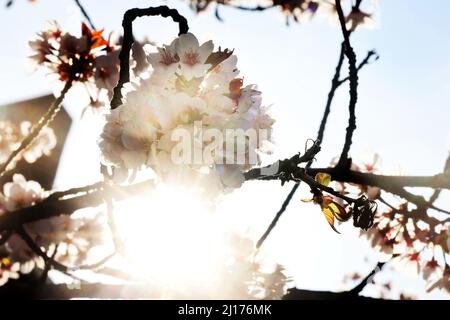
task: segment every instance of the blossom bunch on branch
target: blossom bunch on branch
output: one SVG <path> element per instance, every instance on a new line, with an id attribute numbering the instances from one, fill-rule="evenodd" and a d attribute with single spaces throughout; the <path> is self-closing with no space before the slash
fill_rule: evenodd
<path id="1" fill-rule="evenodd" d="M 34 54 L 30 57 L 35 64 L 46 67 L 52 75 L 56 75 L 59 81 L 66 82 L 70 80 L 84 84 L 89 95 L 92 107 L 102 106 L 111 98 L 113 89 L 119 78 L 119 61 L 118 57 L 122 38 L 112 41 L 112 33 L 106 40 L 103 35 L 103 30 L 96 31 L 89 28 L 86 24 L 82 23 L 80 36 L 72 35 L 64 30 L 54 21 L 47 29 L 38 33 L 35 39 L 28 42 Z M 137 41 L 133 45 L 133 71 L 137 76 L 147 65 L 142 44 Z"/>
<path id="2" fill-rule="evenodd" d="M 7 121 L 0 121 L 0 164 L 7 160 L 11 153 L 19 147 L 22 140 L 29 134 L 31 127 L 31 123 L 28 121 L 23 121 L 19 127 L 11 122 Z M 42 156 L 49 156 L 51 152 L 55 147 L 57 142 L 55 134 L 52 128 L 46 127 L 41 131 L 37 137 L 26 150 L 22 153 L 23 158 L 29 163 L 33 163 Z"/>
<path id="3" fill-rule="evenodd" d="M 261 94 L 254 85 L 244 86 L 244 78 L 238 78 L 237 59 L 229 49 L 214 51 L 212 40 L 201 44 L 193 34 L 188 33 L 180 36 L 170 44 L 157 48 L 157 52 L 149 53 L 148 58 L 152 68 L 150 78 L 141 80 L 126 96 L 124 104 L 112 110 L 109 114 L 101 136 L 100 146 L 104 163 L 114 167 L 116 177 L 128 177 L 130 173 L 148 167 L 154 170 L 161 179 L 168 180 L 175 179 L 189 183 L 197 181 L 208 193 L 230 187 L 238 187 L 245 181 L 242 172 L 259 163 L 257 152 L 262 151 L 271 138 L 273 120 L 262 105 Z M 236 161 L 242 155 L 242 161 Z M 263 130 L 266 135 L 259 135 Z"/>
<path id="4" fill-rule="evenodd" d="M 1 233 L 0 258 L 2 262 L 0 266 L 0 284 L 5 284 L 8 278 L 17 278 L 19 273 L 28 273 L 37 267 L 43 270 L 48 267 L 54 267 L 63 272 L 67 272 L 93 259 L 89 254 L 92 250 L 107 243 L 106 238 L 105 217 L 99 213 L 95 215 L 73 217 L 69 215 L 60 215 L 45 219 L 41 219 L 24 225 L 15 230 L 11 230 Z M 12 215 L 18 210 L 35 205 L 48 197 L 49 193 L 43 190 L 38 182 L 28 181 L 20 174 L 15 174 L 12 181 L 4 184 L 3 190 L 0 194 L 0 217 Z"/>
<path id="5" fill-rule="evenodd" d="M 267 0 L 248 2 L 250 1 L 232 0 L 188 0 L 189 5 L 195 12 L 199 13 L 208 9 L 212 4 L 216 5 L 215 15 L 219 20 L 223 20 L 219 12 L 219 7 L 223 6 L 240 10 L 258 12 L 265 11 L 274 8 L 279 8 L 286 19 L 288 25 L 291 19 L 295 22 L 300 23 L 308 20 L 318 14 L 329 18 L 335 24 L 337 20 L 337 16 L 336 7 L 333 1 L 323 0 Z M 355 4 L 351 6 L 346 16 L 347 29 L 354 31 L 358 26 L 373 26 L 372 14 L 360 8 L 363 0 L 358 0 Z"/>

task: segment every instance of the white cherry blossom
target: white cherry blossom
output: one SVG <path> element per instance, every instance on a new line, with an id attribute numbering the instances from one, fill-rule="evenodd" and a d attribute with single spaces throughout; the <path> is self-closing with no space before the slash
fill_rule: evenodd
<path id="1" fill-rule="evenodd" d="M 126 95 L 124 103 L 106 116 L 106 122 L 99 143 L 104 163 L 115 168 L 114 172 L 122 179 L 126 178 L 126 171 L 130 174 L 146 168 L 151 168 L 160 179 L 174 181 L 189 185 L 193 183 L 201 189 L 208 190 L 230 190 L 240 187 L 244 181 L 243 172 L 259 162 L 259 156 L 250 157 L 250 153 L 255 153 L 271 139 L 271 132 L 274 121 L 269 114 L 267 108 L 262 105 L 262 95 L 255 85 L 243 86 L 243 79 L 235 77 L 240 73 L 236 66 L 237 58 L 229 50 L 213 52 L 214 44 L 210 41 L 200 44 L 193 34 L 186 34 L 179 37 L 170 44 L 157 48 L 157 52 L 150 53 L 148 59 L 152 67 L 149 79 L 143 79 Z M 179 155 L 185 160 L 181 165 L 173 158 L 185 138 L 188 146 Z M 252 141 L 246 130 L 267 130 L 268 134 L 261 138 L 256 134 L 256 141 Z M 232 148 L 227 147 L 226 140 L 227 130 L 231 130 L 231 144 Z M 222 140 L 216 142 L 212 132 L 221 136 Z M 243 139 L 238 139 L 238 130 L 243 131 Z M 238 154 L 244 150 L 245 154 L 239 154 L 244 161 L 238 162 Z M 179 141 L 173 137 L 181 133 Z M 205 149 L 211 153 L 204 153 Z"/>
<path id="2" fill-rule="evenodd" d="M 180 65 L 181 75 L 190 81 L 194 77 L 200 77 L 204 76 L 206 72 L 211 66 L 210 64 L 204 64 L 212 51 L 214 46 L 212 41 L 208 41 L 200 45 L 196 37 L 192 33 L 188 33 L 180 36 L 176 42 L 176 46 L 177 54 L 180 60 Z"/>

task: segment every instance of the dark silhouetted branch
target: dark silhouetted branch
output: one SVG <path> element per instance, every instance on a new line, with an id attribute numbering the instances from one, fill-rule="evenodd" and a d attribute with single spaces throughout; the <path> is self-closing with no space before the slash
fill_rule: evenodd
<path id="1" fill-rule="evenodd" d="M 76 5 L 77 5 L 81 12 L 84 17 L 88 23 L 91 29 L 96 30 L 96 29 L 89 15 L 82 4 L 81 4 L 79 0 L 74 0 Z"/>
<path id="2" fill-rule="evenodd" d="M 134 196 L 149 190 L 154 185 L 154 181 L 146 181 L 127 186 L 114 186 L 107 188 L 99 188 L 81 195 L 60 199 L 56 199 L 51 197 L 47 198 L 31 207 L 23 208 L 5 215 L 0 216 L 0 232 L 6 230 L 16 230 L 24 224 L 65 214 L 69 215 L 79 209 L 99 206 L 104 202 L 105 196 L 110 196 L 114 199 L 121 200 Z M 93 184 L 95 185 L 84 187 L 88 190 L 92 190 L 92 186 L 98 186 L 98 184 Z"/>
<path id="3" fill-rule="evenodd" d="M 60 263 L 56 261 L 50 256 L 49 256 L 43 251 L 42 250 L 25 230 L 21 225 L 17 230 L 18 235 L 22 238 L 31 250 L 37 255 L 43 258 L 44 261 L 46 265 L 50 265 L 56 269 L 62 272 L 67 273 L 69 270 L 69 268 Z"/>
<path id="4" fill-rule="evenodd" d="M 245 11 L 254 11 L 259 12 L 267 10 L 275 7 L 277 5 L 263 6 L 259 6 L 250 7 L 238 5 L 228 5 L 229 7 L 240 10 Z"/>
<path id="5" fill-rule="evenodd" d="M 323 141 L 324 133 L 328 118 L 331 110 L 331 106 L 335 93 L 341 82 L 339 81 L 340 75 L 341 70 L 344 59 L 344 44 L 342 43 L 339 55 L 338 61 L 333 78 L 332 77 L 331 87 L 329 91 L 325 108 L 323 115 L 318 132 L 317 136 L 317 140 Z"/>
<path id="6" fill-rule="evenodd" d="M 297 168 L 292 171 L 292 164 L 286 163 L 290 161 L 288 159 L 279 162 L 275 162 L 272 166 L 280 163 L 278 174 L 268 176 L 263 174 L 260 168 L 250 170 L 244 174 L 245 180 L 279 180 L 281 176 L 286 176 L 281 172 L 286 169 L 292 180 L 301 180 L 303 181 L 312 179 L 316 174 L 321 172 L 330 174 L 332 179 L 336 181 L 364 185 L 379 187 L 383 190 L 399 196 L 413 203 L 422 208 L 429 208 L 446 213 L 449 211 L 438 208 L 427 201 L 421 196 L 414 195 L 403 188 L 408 187 L 425 187 L 435 189 L 450 189 L 450 179 L 448 174 L 439 174 L 431 176 L 397 176 L 381 175 L 350 170 L 340 167 L 316 168 Z M 269 168 L 270 166 L 264 167 Z"/>
<path id="7" fill-rule="evenodd" d="M 374 298 L 366 297 L 359 295 L 362 291 L 372 280 L 375 274 L 381 271 L 386 262 L 379 262 L 375 267 L 357 286 L 350 290 L 346 291 L 339 292 L 319 291 L 314 291 L 298 289 L 297 288 L 289 289 L 287 294 L 282 298 L 285 300 L 375 300 Z"/>
<path id="8" fill-rule="evenodd" d="M 122 89 L 124 85 L 130 81 L 130 66 L 129 68 L 130 51 L 134 42 L 132 27 L 133 22 L 136 18 L 146 16 L 161 16 L 165 18 L 171 17 L 173 21 L 178 23 L 179 27 L 179 35 L 187 33 L 189 28 L 187 20 L 174 9 L 171 9 L 166 6 L 161 6 L 157 7 L 151 7 L 142 9 L 138 8 L 131 9 L 125 12 L 122 24 L 123 28 L 123 40 L 121 50 L 119 55 L 120 65 L 119 79 L 117 85 L 115 86 L 113 96 L 111 102 L 111 109 L 115 109 L 122 104 Z"/>
<path id="9" fill-rule="evenodd" d="M 356 128 L 356 120 L 355 111 L 358 95 L 357 97 L 358 79 L 358 71 L 356 65 L 356 56 L 350 42 L 350 32 L 346 28 L 346 23 L 340 0 L 336 0 L 336 10 L 338 14 L 340 25 L 344 40 L 344 45 L 345 49 L 344 51 L 349 63 L 349 78 L 350 86 L 349 117 L 348 126 L 346 130 L 346 136 L 344 146 L 342 150 L 340 158 L 337 165 L 341 167 L 350 167 L 350 163 L 348 155 L 352 141 L 353 132 Z"/>
<path id="10" fill-rule="evenodd" d="M 377 54 L 375 50 L 370 50 L 367 54 L 367 55 L 361 63 L 360 62 L 357 68 L 358 72 L 366 65 L 370 64 L 374 61 L 378 60 L 379 59 L 379 55 Z M 339 86 L 350 79 L 348 76 L 343 79 L 339 80 Z M 373 60 L 372 58 L 373 56 Z"/>
<path id="11" fill-rule="evenodd" d="M 285 211 L 287 207 L 299 186 L 299 183 L 295 183 L 295 184 L 284 201 L 280 209 L 277 213 L 267 229 L 258 241 L 256 245 L 257 248 L 260 248 L 263 243 L 276 225 L 281 216 Z"/>
<path id="12" fill-rule="evenodd" d="M 362 291 L 367 285 L 367 284 L 371 283 L 373 278 L 375 274 L 382 270 L 383 266 L 387 263 L 385 262 L 378 262 L 374 269 L 363 279 L 361 281 L 358 285 L 348 292 L 351 295 L 355 295 L 355 296 L 359 295 Z"/>
<path id="13" fill-rule="evenodd" d="M 367 173 L 351 170 L 341 170 L 336 167 L 326 167 L 322 168 L 310 168 L 306 171 L 308 175 L 313 176 L 318 173 L 321 172 L 330 174 L 333 180 L 340 182 L 344 182 L 365 185 L 374 186 L 389 190 L 395 187 L 421 187 L 445 189 L 450 189 L 450 180 L 448 175 L 442 174 L 427 176 L 400 176 L 386 175 Z M 261 168 L 255 168 L 248 171 L 244 174 L 246 180 L 279 180 L 278 176 L 268 176 L 261 173 Z M 297 176 L 297 172 L 291 172 L 295 179 Z M 279 170 L 283 170 L 282 165 Z M 302 168 L 298 168 L 299 171 Z"/>
<path id="14" fill-rule="evenodd" d="M 54 284 L 48 283 L 32 285 L 29 280 L 25 286 L 21 279 L 18 280 L 11 280 L 5 285 L 0 288 L 0 297 L 28 299 L 38 299 L 42 300 L 53 299 L 65 299 L 88 298 L 94 297 L 98 299 L 122 299 L 126 298 L 131 299 L 161 299 L 161 291 L 145 284 L 118 284 L 92 283 L 84 281 L 80 281 L 76 288 L 67 284 Z M 334 292 L 307 290 L 294 289 L 288 289 L 288 293 L 283 298 L 283 300 L 345 300 L 350 299 L 355 300 L 370 301 L 375 299 L 367 297 L 350 295 L 346 292 Z"/>
<path id="15" fill-rule="evenodd" d="M 429 203 L 432 205 L 439 197 L 442 190 L 443 189 L 437 188 L 439 189 L 434 190 L 433 194 L 430 196 Z M 450 152 L 449 155 L 446 160 L 443 171 L 444 175 L 447 171 L 448 172 L 450 173 Z"/>
<path id="16" fill-rule="evenodd" d="M 327 122 L 331 109 L 331 105 L 337 89 L 350 78 L 349 77 L 339 80 L 343 62 L 344 60 L 344 43 L 342 43 L 337 65 L 335 69 L 335 73 L 332 79 L 331 83 L 331 87 L 327 97 L 327 99 L 324 111 L 317 135 L 317 139 L 318 147 L 323 142 L 324 134 Z M 263 235 L 258 242 L 257 247 L 260 247 L 275 226 L 279 219 L 286 209 L 299 186 L 297 181 L 292 188 L 288 195 L 284 201 L 280 209 L 275 216 L 267 229 Z M 375 55 L 378 60 L 375 50 L 370 50 L 366 57 L 360 64 L 358 67 L 358 71 L 361 69 L 370 62 L 371 57 Z M 307 169 L 311 166 L 313 159 L 312 157 L 307 164 Z"/>

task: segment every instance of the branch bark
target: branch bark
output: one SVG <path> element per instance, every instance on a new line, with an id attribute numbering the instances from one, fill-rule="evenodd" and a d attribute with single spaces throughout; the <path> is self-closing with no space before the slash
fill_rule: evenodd
<path id="1" fill-rule="evenodd" d="M 345 51 L 344 51 L 349 63 L 349 92 L 350 96 L 349 107 L 349 117 L 344 146 L 342 150 L 340 158 L 338 162 L 338 166 L 343 167 L 350 167 L 350 159 L 348 158 L 348 154 L 352 141 L 353 132 L 356 128 L 356 121 L 355 110 L 358 97 L 357 91 L 358 85 L 358 71 L 356 65 L 356 56 L 350 42 L 350 32 L 346 28 L 346 23 L 340 0 L 336 0 L 336 10 L 338 15 L 342 33 L 343 34 Z"/>
<path id="2" fill-rule="evenodd" d="M 109 196 L 117 200 L 122 200 L 139 194 L 148 190 L 154 186 L 154 181 L 146 181 L 127 186 L 115 186 L 106 188 L 98 183 L 84 188 L 87 191 L 83 194 L 61 199 L 57 198 L 51 196 L 38 203 L 33 206 L 25 208 L 0 216 L 0 232 L 8 230 L 18 230 L 24 224 L 65 214 L 71 214 L 75 211 L 84 208 L 100 206 L 104 201 L 105 197 Z"/>
<path id="3" fill-rule="evenodd" d="M 171 9 L 166 6 L 161 6 L 157 7 L 151 7 L 143 9 L 137 8 L 131 9 L 125 12 L 122 24 L 123 28 L 123 40 L 121 50 L 119 56 L 120 64 L 119 79 L 117 84 L 113 91 L 113 96 L 111 102 L 111 109 L 115 109 L 122 104 L 122 93 L 121 91 L 125 83 L 130 82 L 130 72 L 129 67 L 130 51 L 134 42 L 132 27 L 133 22 L 136 18 L 146 16 L 154 16 L 171 17 L 173 21 L 178 23 L 179 27 L 179 35 L 187 33 L 189 28 L 187 20 L 181 15 L 180 15 L 176 9 Z"/>

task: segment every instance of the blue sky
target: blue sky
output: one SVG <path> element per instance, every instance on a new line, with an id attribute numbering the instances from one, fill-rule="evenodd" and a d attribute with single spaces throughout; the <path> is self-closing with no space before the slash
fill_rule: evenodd
<path id="1" fill-rule="evenodd" d="M 368 50 L 376 49 L 380 56 L 379 61 L 364 68 L 360 75 L 359 98 L 357 108 L 357 127 L 351 153 L 356 160 L 369 152 L 380 153 L 386 172 L 423 175 L 436 173 L 441 170 L 450 149 L 450 36 L 449 1 L 380 0 L 376 15 L 376 28 L 358 30 L 351 39 L 359 59 L 363 58 Z M 194 15 L 182 0 L 163 2 L 177 8 L 189 20 L 190 30 L 203 40 L 213 39 L 216 44 L 234 49 L 238 57 L 238 65 L 247 83 L 257 83 L 262 92 L 265 103 L 272 106 L 272 112 L 277 122 L 275 128 L 276 151 L 273 158 L 287 157 L 304 148 L 305 141 L 316 136 L 337 58 L 341 37 L 340 30 L 323 18 L 318 17 L 309 22 L 286 27 L 283 17 L 277 9 L 252 14 L 222 7 L 223 24 L 216 20 L 211 10 L 199 15 Z M 297 284 L 301 287 L 325 290 L 340 290 L 342 276 L 353 271 L 367 272 L 373 265 L 363 262 L 369 248 L 357 237 L 357 232 L 348 226 L 344 226 L 342 235 L 332 234 L 323 219 L 316 211 L 300 203 L 299 199 L 309 196 L 305 187 L 288 210 L 268 242 L 268 246 L 280 260 L 286 264 L 295 276 Z M 81 16 L 71 0 L 38 0 L 35 5 L 23 0 L 17 0 L 11 9 L 0 9 L 2 49 L 0 67 L 0 104 L 14 101 L 50 92 L 52 84 L 46 80 L 43 72 L 32 72 L 25 62 L 29 52 L 26 42 L 50 20 L 56 20 L 66 29 L 78 34 Z M 95 139 L 78 135 L 85 127 L 95 126 L 96 120 L 88 117 L 83 123 L 78 121 L 81 110 L 75 92 L 67 100 L 68 107 L 76 122 L 70 136 L 71 150 L 65 150 L 64 162 L 59 172 L 58 187 L 82 185 L 98 178 Z M 290 187 L 265 182 L 247 184 L 239 194 L 231 194 L 220 210 L 236 210 L 238 204 L 241 212 L 248 212 L 249 224 L 257 214 L 258 218 L 254 225 L 255 235 L 262 232 L 288 192 Z M 343 85 L 335 98 L 321 153 L 317 165 L 327 165 L 333 157 L 339 153 L 345 134 L 348 101 L 347 86 Z M 138 1 L 84 0 L 84 4 L 97 26 L 109 31 L 121 31 L 121 15 L 127 8 L 147 6 L 150 2 Z M 147 37 L 160 43 L 169 42 L 177 33 L 177 25 L 159 18 L 138 20 L 134 32 L 137 38 Z M 412 291 L 421 290 L 421 283 L 401 281 L 402 286 L 412 286 Z M 81 175 L 68 168 L 81 163 L 85 169 L 85 175 Z M 450 199 L 447 192 L 440 200 L 440 206 L 450 208 Z M 269 193 L 272 197 L 260 197 Z"/>

